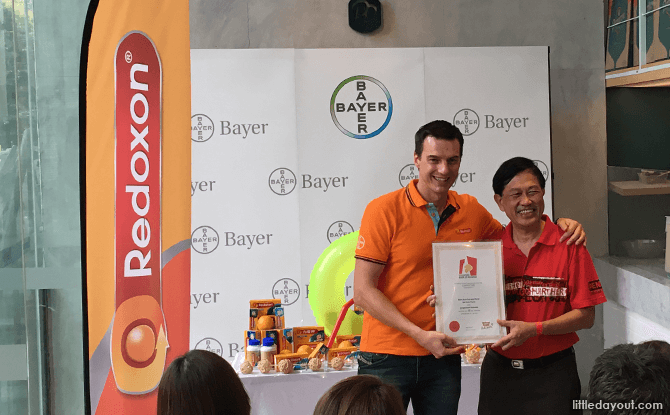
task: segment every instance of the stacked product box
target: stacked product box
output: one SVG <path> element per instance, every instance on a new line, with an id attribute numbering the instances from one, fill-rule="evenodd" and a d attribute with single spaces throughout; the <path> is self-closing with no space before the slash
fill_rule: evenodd
<path id="1" fill-rule="evenodd" d="M 260 300 L 250 300 L 249 325 L 249 329 L 245 331 L 244 337 L 244 348 L 246 360 L 253 361 L 248 354 L 249 340 L 259 340 L 262 345 L 262 340 L 266 338 L 271 338 L 276 348 L 277 352 L 287 349 L 289 344 L 284 336 L 284 327 L 285 323 L 284 312 L 280 299 L 264 299 Z"/>
<path id="2" fill-rule="evenodd" d="M 297 369 L 306 369 L 310 359 L 325 360 L 329 362 L 336 358 L 342 359 L 342 361 L 351 362 L 351 358 L 358 349 L 360 342 L 360 335 L 342 335 L 336 336 L 333 346 L 329 350 L 325 345 L 330 341 L 323 326 L 305 326 L 285 328 L 284 311 L 279 299 L 250 300 L 249 329 L 244 332 L 244 345 L 245 359 L 253 366 L 257 365 L 262 358 L 258 355 L 260 350 L 268 349 L 267 344 L 274 344 L 274 356 L 270 359 L 270 363 L 278 372 L 281 361 L 287 361 L 291 366 L 290 370 Z M 284 368 L 288 365 L 283 363 Z"/>

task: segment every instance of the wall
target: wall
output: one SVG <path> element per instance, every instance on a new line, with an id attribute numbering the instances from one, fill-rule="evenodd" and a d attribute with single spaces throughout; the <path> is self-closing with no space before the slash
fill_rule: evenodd
<path id="1" fill-rule="evenodd" d="M 295 0 L 233 0 L 222 3 L 209 0 L 190 0 L 191 49 L 244 48 L 331 48 L 525 46 L 550 45 L 550 84 L 552 119 L 552 146 L 554 169 L 554 207 L 556 216 L 575 218 L 588 229 L 589 250 L 593 256 L 607 254 L 606 162 L 603 1 L 543 0 L 469 1 L 418 0 L 411 2 L 396 0 L 383 1 L 383 26 L 377 33 L 361 35 L 348 28 L 347 2 Z M 581 333 L 577 353 L 582 384 L 586 383 L 592 362 L 602 349 L 602 311 L 599 310 L 595 328 Z"/>

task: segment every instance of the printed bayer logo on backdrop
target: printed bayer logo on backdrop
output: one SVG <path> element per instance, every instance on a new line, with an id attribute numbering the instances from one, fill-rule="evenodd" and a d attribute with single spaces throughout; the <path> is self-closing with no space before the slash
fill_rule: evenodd
<path id="1" fill-rule="evenodd" d="M 548 181 L 550 175 L 548 166 L 543 161 L 539 160 L 532 160 L 534 164 L 538 167 L 542 174 L 545 180 Z"/>
<path id="2" fill-rule="evenodd" d="M 200 254 L 208 254 L 216 250 L 219 245 L 219 236 L 216 230 L 209 226 L 200 226 L 194 230 L 191 236 L 191 244 L 193 249 Z"/>
<path id="3" fill-rule="evenodd" d="M 263 136 L 267 134 L 269 130 L 269 123 L 257 122 L 246 122 L 238 120 L 217 120 L 216 123 L 208 116 L 204 114 L 194 114 L 191 119 L 191 139 L 195 142 L 205 142 L 211 139 L 214 135 L 221 136 L 230 137 L 242 140 L 256 136 Z"/>
<path id="4" fill-rule="evenodd" d="M 414 164 L 408 164 L 401 169 L 399 175 L 399 182 L 401 187 L 405 187 L 413 180 L 419 178 L 419 172 Z"/>
<path id="5" fill-rule="evenodd" d="M 212 252 L 222 245 L 224 249 L 231 247 L 243 248 L 247 250 L 261 246 L 270 244 L 274 241 L 273 234 L 265 233 L 249 234 L 226 230 L 220 234 L 224 237 L 220 238 L 219 233 L 213 228 L 209 226 L 200 226 L 193 231 L 191 238 L 191 244 L 193 249 L 200 254 L 208 254 Z"/>
<path id="6" fill-rule="evenodd" d="M 354 232 L 352 225 L 345 221 L 335 221 L 328 229 L 327 234 L 327 238 L 330 244 L 342 236 L 346 235 L 350 233 Z"/>
<path id="7" fill-rule="evenodd" d="M 295 303 L 299 299 L 300 295 L 300 287 L 298 283 L 294 280 L 289 278 L 283 278 L 274 283 L 272 290 L 272 298 L 279 299 L 281 300 L 281 304 L 287 306 Z"/>
<path id="8" fill-rule="evenodd" d="M 456 112 L 453 119 L 453 123 L 461 132 L 465 136 L 470 136 L 481 130 L 493 129 L 495 131 L 508 132 L 526 128 L 530 125 L 530 118 L 518 115 L 502 114 L 484 114 L 481 118 L 477 112 L 469 108 L 465 108 Z"/>
<path id="9" fill-rule="evenodd" d="M 211 337 L 207 337 L 197 342 L 194 349 L 202 350 L 206 350 L 217 354 L 223 357 L 223 347 L 219 341 Z"/>
<path id="10" fill-rule="evenodd" d="M 277 168 L 270 174 L 268 183 L 270 188 L 275 194 L 280 195 L 286 195 L 292 193 L 296 186 L 296 177 L 294 173 L 290 169 L 286 168 Z"/>
<path id="11" fill-rule="evenodd" d="M 194 114 L 191 119 L 191 140 L 195 142 L 203 142 L 207 141 L 213 137 L 214 133 L 214 124 L 210 117 L 204 114 Z"/>
<path id="12" fill-rule="evenodd" d="M 470 109 L 462 109 L 456 113 L 453 119 L 453 124 L 458 127 L 461 132 L 463 136 L 469 136 L 473 134 L 478 130 L 480 123 L 478 114 L 474 111 Z"/>
<path id="13" fill-rule="evenodd" d="M 355 139 L 368 139 L 381 133 L 389 124 L 392 117 L 393 107 L 391 95 L 383 83 L 373 77 L 362 75 L 356 75 L 343 80 L 336 88 L 331 96 L 330 105 L 331 116 L 335 126 L 344 134 Z"/>

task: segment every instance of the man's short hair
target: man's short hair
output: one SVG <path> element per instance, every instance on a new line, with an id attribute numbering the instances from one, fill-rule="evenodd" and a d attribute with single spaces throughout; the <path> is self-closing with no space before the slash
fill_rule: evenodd
<path id="1" fill-rule="evenodd" d="M 524 157 L 515 157 L 503 162 L 494 175 L 492 183 L 495 194 L 502 196 L 503 189 L 520 173 L 529 170 L 538 179 L 541 189 L 545 188 L 546 181 L 542 173 L 532 160 Z"/>
<path id="2" fill-rule="evenodd" d="M 431 136 L 435 137 L 436 139 L 451 140 L 458 140 L 460 147 L 460 153 L 459 155 L 462 159 L 464 141 L 463 136 L 460 130 L 449 122 L 442 120 L 437 120 L 428 123 L 419 128 L 415 135 L 415 153 L 421 158 L 423 147 L 423 143 L 426 137 Z"/>
<path id="3" fill-rule="evenodd" d="M 601 415 L 614 413 L 626 415 L 635 415 L 639 414 L 656 415 L 670 414 L 670 359 L 648 344 L 618 344 L 607 350 L 596 359 L 590 375 L 588 391 L 589 402 L 594 404 L 595 408 L 591 410 L 592 415 Z M 611 404 L 622 404 L 615 411 L 611 413 Z M 663 408 L 653 408 L 654 403 L 663 405 Z M 599 402 L 601 408 L 596 407 Z"/>

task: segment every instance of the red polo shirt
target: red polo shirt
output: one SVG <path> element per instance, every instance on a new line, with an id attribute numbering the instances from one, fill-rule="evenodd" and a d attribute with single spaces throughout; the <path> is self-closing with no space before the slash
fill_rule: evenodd
<path id="1" fill-rule="evenodd" d="M 435 320 L 432 316 L 434 309 L 426 303 L 433 280 L 432 243 L 436 241 L 464 241 L 501 239 L 502 226 L 473 196 L 449 191 L 448 203 L 456 209 L 440 226 L 436 235 L 434 224 L 426 208 L 427 203 L 418 192 L 415 179 L 407 187 L 384 195 L 370 202 L 363 215 L 355 258 L 383 264 L 384 268 L 378 280 L 378 288 L 409 320 L 424 330 L 436 330 Z M 399 331 L 389 327 L 365 312 L 361 342 L 361 351 L 412 356 L 421 356 L 431 354 L 410 337 Z"/>
<path id="2" fill-rule="evenodd" d="M 502 237 L 507 311 L 507 320 L 531 322 L 546 321 L 562 315 L 574 309 L 584 308 L 607 302 L 589 253 L 584 245 L 569 245 L 558 241 L 564 232 L 544 214 L 545 227 L 539 239 L 530 250 L 528 258 L 521 252 L 512 239 L 513 226 L 511 222 L 506 228 Z M 575 332 L 561 335 L 541 335 L 530 338 L 521 345 L 504 351 L 499 347 L 495 351 L 511 359 L 530 359 L 548 355 L 565 349 L 576 343 L 580 339 Z"/>

